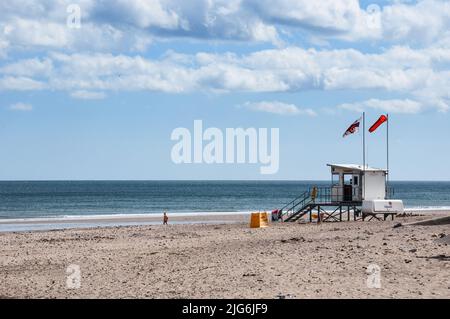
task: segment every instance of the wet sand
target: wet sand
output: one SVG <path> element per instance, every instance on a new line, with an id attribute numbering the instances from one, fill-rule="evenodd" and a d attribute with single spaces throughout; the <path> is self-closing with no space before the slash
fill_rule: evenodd
<path id="1" fill-rule="evenodd" d="M 450 225 L 393 227 L 397 222 L 406 223 L 429 218 L 422 216 L 398 218 L 394 221 L 351 222 L 315 224 L 276 223 L 265 229 L 250 229 L 247 222 L 237 221 L 233 223 L 153 225 L 8 233 L 0 233 L 0 296 L 15 298 L 280 298 L 450 298 L 450 246 L 440 239 L 450 234 Z M 381 288 L 367 287 L 368 269 L 379 267 Z M 80 287 L 74 289 L 71 274 L 74 266 L 80 269 Z"/>
<path id="2" fill-rule="evenodd" d="M 10 219 L 0 219 L 0 232 L 19 231 L 30 231 L 49 230 L 79 228 L 106 227 L 119 226 L 146 225 L 160 225 L 162 222 L 162 214 L 132 214 L 128 215 L 108 215 L 102 216 L 98 215 L 94 216 L 77 216 L 46 218 Z M 172 224 L 219 223 L 230 223 L 243 222 L 247 221 L 249 217 L 249 213 L 232 213 L 198 213 L 176 214 L 169 214 L 169 219 Z"/>

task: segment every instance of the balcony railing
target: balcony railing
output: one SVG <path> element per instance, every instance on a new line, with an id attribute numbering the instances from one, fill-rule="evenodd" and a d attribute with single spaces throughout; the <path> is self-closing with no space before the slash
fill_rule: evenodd
<path id="1" fill-rule="evenodd" d="M 316 187 L 312 187 L 308 190 L 284 206 L 280 209 L 281 213 L 288 216 L 296 213 L 312 204 L 330 204 L 355 203 L 359 203 L 363 201 L 362 187 L 340 186 L 334 185 L 336 186 Z M 388 199 L 393 198 L 395 193 L 393 187 L 386 187 L 385 198 Z"/>

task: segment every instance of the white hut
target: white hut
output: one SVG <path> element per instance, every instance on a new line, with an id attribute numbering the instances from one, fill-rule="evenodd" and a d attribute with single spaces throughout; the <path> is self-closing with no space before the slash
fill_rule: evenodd
<path id="1" fill-rule="evenodd" d="M 362 214 L 371 214 L 404 213 L 403 201 L 391 199 L 392 194 L 387 185 L 387 177 L 388 171 L 385 169 L 373 168 L 373 167 L 351 164 L 327 164 L 331 167 L 332 181 L 332 186 L 331 193 L 334 202 L 360 202 L 362 207 Z"/>
<path id="2" fill-rule="evenodd" d="M 364 200 L 383 200 L 387 198 L 387 191 L 388 191 L 386 183 L 388 171 L 384 169 L 375 168 L 367 166 L 365 168 L 361 165 L 351 164 L 327 164 L 331 167 L 332 181 L 332 193 L 333 199 L 339 202 L 360 202 Z"/>
<path id="3" fill-rule="evenodd" d="M 347 213 L 347 221 L 352 214 L 355 221 L 359 218 L 363 220 L 367 217 L 371 219 L 384 220 L 391 215 L 392 220 L 396 214 L 404 212 L 403 201 L 391 199 L 393 192 L 387 185 L 387 178 L 388 170 L 353 164 L 327 164 L 331 169 L 331 186 L 313 187 L 278 210 L 286 216 L 284 221 L 296 221 L 300 219 L 304 216 L 309 216 L 309 221 L 313 220 L 313 211 L 317 211 L 316 215 L 321 219 L 323 214 L 323 221 L 342 221 L 342 215 Z"/>

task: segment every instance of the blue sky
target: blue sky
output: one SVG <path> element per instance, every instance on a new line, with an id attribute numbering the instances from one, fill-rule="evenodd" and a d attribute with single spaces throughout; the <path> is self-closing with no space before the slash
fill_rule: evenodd
<path id="1" fill-rule="evenodd" d="M 384 113 L 390 113 L 391 161 L 391 178 L 398 180 L 450 180 L 450 170 L 447 166 L 450 150 L 449 94 L 450 76 L 450 1 L 374 1 L 326 0 L 322 1 L 282 0 L 275 6 L 269 1 L 144 0 L 122 1 L 19 1 L 0 3 L 0 180 L 101 179 L 329 179 L 327 163 L 361 162 L 361 134 L 341 138 L 345 129 L 365 111 L 368 126 Z M 280 166 L 277 175 L 261 175 L 256 164 L 173 164 L 170 155 L 174 142 L 169 137 L 176 127 L 192 128 L 196 119 L 203 120 L 204 127 L 231 128 L 280 128 Z M 367 137 L 369 165 L 385 167 L 385 127 Z M 80 26 L 68 21 L 68 6 L 75 3 L 80 10 Z"/>

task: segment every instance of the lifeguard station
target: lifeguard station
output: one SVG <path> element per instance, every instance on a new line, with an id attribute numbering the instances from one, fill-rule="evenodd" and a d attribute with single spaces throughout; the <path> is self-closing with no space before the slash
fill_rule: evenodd
<path id="1" fill-rule="evenodd" d="M 391 198 L 394 193 L 393 189 L 387 186 L 387 170 L 352 164 L 327 164 L 331 169 L 331 185 L 324 187 L 313 186 L 308 190 L 292 201 L 284 206 L 280 211 L 283 220 L 287 222 L 302 221 L 308 220 L 311 222 L 316 219 L 318 222 L 333 221 L 343 221 L 343 219 L 365 220 L 366 218 L 380 220 L 386 220 L 389 216 L 393 219 L 396 214 L 403 212 L 403 202 L 398 200 L 392 200 Z"/>

